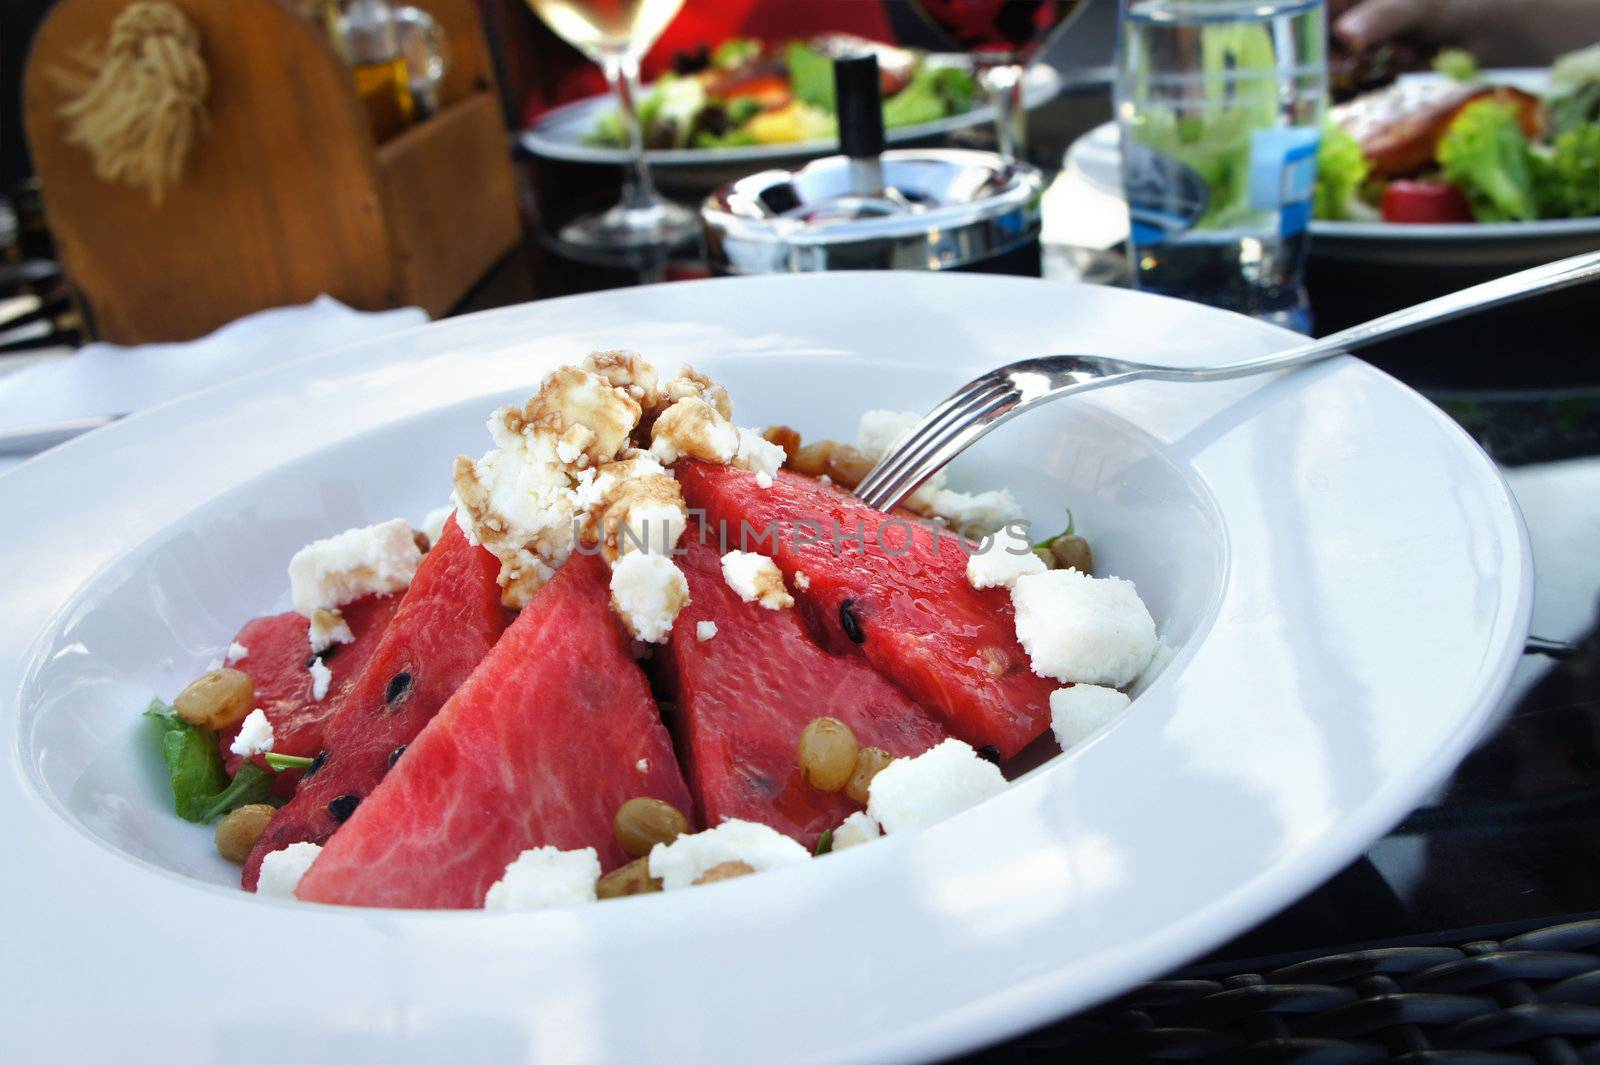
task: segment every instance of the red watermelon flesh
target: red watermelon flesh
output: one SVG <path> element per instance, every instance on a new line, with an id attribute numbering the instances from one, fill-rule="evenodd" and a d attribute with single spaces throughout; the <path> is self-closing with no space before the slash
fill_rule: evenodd
<path id="1" fill-rule="evenodd" d="M 456 523 L 448 522 L 440 542 L 429 551 L 361 672 L 335 705 L 325 724 L 322 764 L 306 774 L 292 800 L 278 812 L 244 864 L 244 888 L 253 890 L 264 855 L 299 841 L 323 843 L 384 776 L 395 750 L 410 743 L 489 651 L 509 622 L 497 580 L 500 562 L 485 549 L 470 545 Z"/>
<path id="2" fill-rule="evenodd" d="M 606 870 L 630 860 L 615 839 L 611 821 L 622 802 L 641 795 L 661 799 L 688 813 L 691 800 L 644 675 L 630 653 L 629 640 L 609 606 L 609 569 L 599 557 L 574 554 L 517 619 L 482 663 L 398 761 L 395 768 L 326 846 L 296 890 L 300 899 L 326 903 L 413 908 L 467 908 L 481 905 L 487 890 L 523 849 L 546 845 L 565 850 L 595 847 Z"/>
<path id="3" fill-rule="evenodd" d="M 723 580 L 718 549 L 691 529 L 682 540 L 687 553 L 677 560 L 689 583 L 691 600 L 676 619 L 669 651 L 676 727 L 691 787 L 708 826 L 729 817 L 762 822 L 814 848 L 819 836 L 859 808 L 843 793 L 820 793 L 803 780 L 796 764 L 796 745 L 802 729 L 817 716 L 831 716 L 850 726 L 861 746 L 877 745 L 895 756 L 917 756 L 949 735 L 942 722 L 912 702 L 856 654 L 834 655 L 819 647 L 795 609 L 774 610 L 742 600 Z M 705 642 L 697 639 L 697 623 L 710 620 L 716 624 L 716 634 Z"/>
<path id="4" fill-rule="evenodd" d="M 746 524 L 745 548 L 773 556 L 827 648 L 839 650 L 858 645 L 869 663 L 917 703 L 939 714 L 955 736 L 975 746 L 993 745 L 1004 758 L 1012 756 L 1049 726 L 1048 696 L 1057 684 L 1032 672 L 1028 657 L 1016 639 L 1013 607 L 1005 589 L 974 589 L 965 578 L 967 555 L 958 536 L 927 524 L 873 511 L 839 490 L 782 470 L 770 488 L 760 488 L 752 473 L 729 467 L 688 460 L 675 468 L 689 508 L 701 510 L 714 535 L 720 528 L 729 547 L 738 547 Z M 855 633 L 847 632 L 840 611 L 848 600 Z M 774 530 L 777 536 L 756 544 L 753 536 Z M 796 572 L 804 571 L 810 587 L 801 587 Z"/>
<path id="5" fill-rule="evenodd" d="M 273 727 L 274 753 L 310 757 L 323 750 L 325 724 L 338 700 L 362 671 L 399 604 L 401 595 L 366 596 L 340 609 L 355 639 L 351 644 L 335 644 L 321 655 L 332 675 L 328 691 L 322 699 L 313 699 L 307 617 L 293 611 L 248 621 L 235 638 L 249 653 L 231 665 L 252 677 L 256 707 L 261 708 Z M 220 733 L 218 739 L 229 775 L 235 774 L 243 759 L 229 749 L 241 726 L 237 725 Z M 286 798 L 292 795 L 303 772 L 292 769 L 276 773 L 274 793 Z M 253 760 L 266 769 L 266 763 L 258 757 Z"/>

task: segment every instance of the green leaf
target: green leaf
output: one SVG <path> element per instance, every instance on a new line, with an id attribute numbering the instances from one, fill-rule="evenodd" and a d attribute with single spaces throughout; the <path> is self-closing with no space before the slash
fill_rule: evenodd
<path id="1" fill-rule="evenodd" d="M 814 856 L 821 856 L 830 853 L 832 849 L 833 834 L 831 829 L 826 829 L 819 838 L 814 852 Z"/>
<path id="2" fill-rule="evenodd" d="M 1072 512 L 1069 507 L 1066 512 L 1067 516 L 1067 524 L 1063 531 L 1033 545 L 1034 549 L 1043 549 L 1048 550 L 1055 542 L 1063 536 L 1070 536 L 1075 534 L 1075 524 Z"/>
<path id="3" fill-rule="evenodd" d="M 160 723 L 161 750 L 173 795 L 175 813 L 183 819 L 198 823 L 207 823 L 241 805 L 265 801 L 270 793 L 273 775 L 257 766 L 246 762 L 230 782 L 213 732 L 183 721 L 171 706 L 156 698 L 143 715 Z"/>
<path id="4" fill-rule="evenodd" d="M 1350 208 L 1369 172 L 1369 165 L 1359 142 L 1348 131 L 1329 121 L 1324 127 L 1317 155 L 1317 173 L 1313 203 L 1313 217 L 1328 220 L 1344 220 L 1350 216 Z"/>
<path id="5" fill-rule="evenodd" d="M 1473 54 L 1461 48 L 1447 48 L 1439 51 L 1432 62 L 1433 70 L 1456 81 L 1469 82 L 1477 80 L 1479 73 L 1479 66 Z"/>
<path id="6" fill-rule="evenodd" d="M 244 762 L 240 767 L 231 782 L 218 793 L 204 800 L 197 811 L 199 820 L 208 823 L 242 806 L 267 802 L 271 796 L 274 774 L 250 762 Z"/>
<path id="7" fill-rule="evenodd" d="M 308 769 L 313 763 L 314 759 L 310 757 L 279 754 L 269 752 L 263 756 L 268 766 L 275 770 L 296 769 Z"/>
<path id="8" fill-rule="evenodd" d="M 181 720 L 170 706 L 155 700 L 144 713 L 162 724 L 161 747 L 163 760 L 167 770 L 177 815 L 187 820 L 201 822 L 207 820 L 199 815 L 208 798 L 220 792 L 228 785 L 228 779 L 214 739 L 208 731 Z"/>
<path id="9" fill-rule="evenodd" d="M 732 70 L 744 63 L 759 56 L 761 49 L 761 41 L 751 38 L 730 38 L 717 46 L 710 58 L 711 66 L 721 70 Z"/>
<path id="10" fill-rule="evenodd" d="M 1536 198 L 1534 170 L 1529 147 L 1513 108 L 1489 98 L 1471 103 L 1457 115 L 1437 147 L 1437 157 L 1446 179 L 1461 187 L 1466 194 L 1476 220 L 1482 222 L 1535 220 L 1540 213 Z"/>
<path id="11" fill-rule="evenodd" d="M 833 63 L 829 57 L 813 50 L 804 43 L 794 42 L 787 48 L 786 56 L 792 91 L 795 98 L 831 113 L 835 112 Z"/>

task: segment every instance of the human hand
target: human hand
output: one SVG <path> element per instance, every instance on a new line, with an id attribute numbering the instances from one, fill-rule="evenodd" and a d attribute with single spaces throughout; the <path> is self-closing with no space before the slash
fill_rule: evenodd
<path id="1" fill-rule="evenodd" d="M 1546 63 L 1561 53 L 1600 37 L 1600 0 L 1523 0 L 1517 4 L 1501 0 L 1329 0 L 1328 7 L 1334 33 L 1350 48 L 1357 50 L 1406 36 L 1433 44 L 1465 48 L 1484 65 L 1530 65 Z"/>

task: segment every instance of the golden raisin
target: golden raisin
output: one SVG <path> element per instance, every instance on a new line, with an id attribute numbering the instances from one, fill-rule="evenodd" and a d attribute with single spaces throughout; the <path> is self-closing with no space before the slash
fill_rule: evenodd
<path id="1" fill-rule="evenodd" d="M 265 831 L 277 808 L 267 804 L 249 804 L 233 810 L 220 820 L 215 831 L 215 841 L 218 852 L 225 859 L 231 862 L 242 864 Z"/>
<path id="2" fill-rule="evenodd" d="M 870 784 L 874 777 L 893 760 L 892 756 L 882 748 L 871 746 L 861 749 L 857 755 L 854 766 L 854 770 L 845 788 L 845 792 L 852 801 L 865 806 L 868 800 Z"/>
<path id="3" fill-rule="evenodd" d="M 661 881 L 650 876 L 648 869 L 648 858 L 640 857 L 601 876 L 596 885 L 597 899 L 608 899 L 661 891 L 662 887 Z"/>
<path id="4" fill-rule="evenodd" d="M 797 761 L 803 776 L 812 787 L 825 792 L 838 792 L 850 780 L 857 758 L 857 740 L 849 726 L 836 719 L 824 716 L 812 720 L 802 732 L 797 745 Z"/>
<path id="5" fill-rule="evenodd" d="M 1093 566 L 1092 552 L 1086 541 L 1081 536 L 1064 534 L 1053 539 L 1050 550 L 1056 561 L 1055 568 L 1071 568 L 1085 574 L 1092 574 Z"/>
<path id="6" fill-rule="evenodd" d="M 637 797 L 624 802 L 615 815 L 613 825 L 618 841 L 625 851 L 636 858 L 646 856 L 657 843 L 670 843 L 690 829 L 685 815 L 667 802 L 655 798 Z"/>
<path id="7" fill-rule="evenodd" d="M 253 681 L 247 673 L 231 668 L 221 668 L 210 671 L 189 684 L 176 698 L 173 705 L 178 716 L 187 723 L 220 731 L 239 723 L 250 713 L 254 699 Z"/>
<path id="8" fill-rule="evenodd" d="M 790 457 L 787 465 L 796 472 L 813 477 L 819 476 L 827 471 L 828 462 L 835 448 L 839 446 L 834 441 L 824 441 L 802 446 Z"/>
<path id="9" fill-rule="evenodd" d="M 795 457 L 801 448 L 801 435 L 791 427 L 781 425 L 769 427 L 763 430 L 762 435 L 767 441 L 783 448 L 786 455 L 786 465 L 792 465 Z"/>
<path id="10" fill-rule="evenodd" d="M 730 860 L 711 867 L 693 881 L 693 885 L 709 884 L 752 874 L 757 872 L 752 866 L 741 860 Z"/>
<path id="11" fill-rule="evenodd" d="M 862 481 L 875 464 L 875 460 L 856 448 L 848 445 L 837 445 L 828 458 L 826 472 L 835 483 L 848 488 L 853 488 Z"/>

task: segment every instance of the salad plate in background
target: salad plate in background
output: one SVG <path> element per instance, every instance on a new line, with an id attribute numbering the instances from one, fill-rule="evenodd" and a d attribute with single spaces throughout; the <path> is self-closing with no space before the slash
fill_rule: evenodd
<path id="1" fill-rule="evenodd" d="M 1438 265 L 1508 269 L 1600 248 L 1600 50 L 1599 46 L 1569 56 L 1557 68 L 1471 71 L 1465 80 L 1434 72 L 1401 75 L 1395 83 L 1333 108 L 1319 159 L 1317 213 L 1311 224 L 1313 255 L 1325 259 L 1401 265 Z M 1119 133 L 1116 123 L 1105 123 L 1071 145 L 1063 165 L 1104 198 L 1122 199 Z M 1518 106 L 1540 111 L 1543 130 L 1530 138 L 1513 119 Z M 1450 141 L 1459 144 L 1453 163 L 1442 164 L 1430 144 Z M 1372 140 L 1382 126 L 1409 123 L 1396 150 L 1396 138 Z M 1450 221 L 1429 221 L 1428 198 L 1443 195 L 1454 203 L 1430 217 L 1448 217 Z M 1407 222 L 1406 199 L 1414 191 L 1422 200 L 1422 214 Z M 1386 194 L 1391 216 L 1383 214 Z M 1503 113 L 1487 113 L 1478 103 Z"/>
<path id="2" fill-rule="evenodd" d="M 993 121 L 993 113 L 974 84 L 969 61 L 963 56 L 928 55 L 841 34 L 762 49 L 755 41 L 724 41 L 701 70 L 668 75 L 645 89 L 639 109 L 646 126 L 647 159 L 656 168 L 764 166 L 826 154 L 836 146 L 831 103 L 833 88 L 830 56 L 870 51 L 878 55 L 884 80 L 886 138 L 892 144 L 936 137 Z M 553 109 L 519 137 L 523 147 L 536 156 L 565 162 L 621 166 L 626 160 L 613 97 L 602 94 Z M 1023 94 L 1025 106 L 1032 107 L 1052 99 L 1062 86 L 1056 70 L 1039 63 L 1026 72 Z"/>
<path id="3" fill-rule="evenodd" d="M 206 669 L 239 619 L 283 607 L 283 558 L 327 531 L 431 510 L 454 455 L 481 449 L 485 406 L 522 398 L 546 371 L 599 348 L 634 347 L 665 363 L 690 361 L 731 389 L 742 421 L 799 423 L 822 437 L 844 438 L 857 412 L 840 407 L 840 387 L 891 405 L 924 410 L 957 384 L 1022 352 L 1067 348 L 1188 364 L 1274 352 L 1295 337 L 1236 315 L 1143 294 L 1014 278 L 904 273 L 751 278 L 640 287 L 465 316 L 253 375 L 124 420 L 0 474 L 0 506 L 19 517 L 0 532 L 12 576 L 0 649 L 0 719 L 11 753 L 0 779 L 8 868 L 0 903 L 15 914 L 0 993 L 8 1003 L 8 1050 L 21 1060 L 235 1062 L 281 1057 L 287 1037 L 299 1062 L 680 1061 L 900 1062 L 946 1057 L 1062 1016 L 1204 952 L 1315 887 L 1406 814 L 1482 734 L 1522 648 L 1531 602 L 1531 561 L 1517 510 L 1493 465 L 1437 408 L 1367 364 L 1347 357 L 1281 377 L 1209 385 L 1137 385 L 1046 408 L 988 437 L 951 470 L 952 485 L 978 487 L 1002 471 L 1026 512 L 1048 521 L 1068 502 L 1107 570 L 1134 580 L 1174 653 L 1130 711 L 1082 744 L 1019 776 L 999 794 L 929 829 L 750 878 L 568 909 L 527 913 L 412 913 L 256 899 L 238 891 L 208 832 L 177 818 L 137 707 Z M 180 988 L 218 988 L 199 1003 Z"/>

